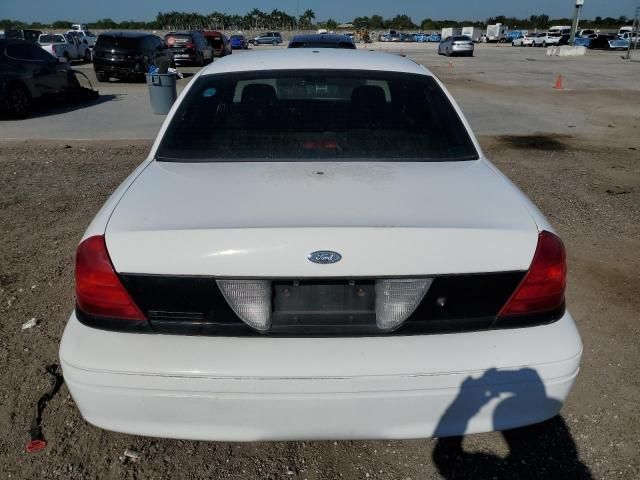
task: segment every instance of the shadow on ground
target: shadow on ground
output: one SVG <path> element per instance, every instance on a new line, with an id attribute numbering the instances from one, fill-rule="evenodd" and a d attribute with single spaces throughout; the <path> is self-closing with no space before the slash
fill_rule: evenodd
<path id="1" fill-rule="evenodd" d="M 585 480 L 593 479 L 591 473 L 579 457 L 576 445 L 568 428 L 561 416 L 557 415 L 549 420 L 525 427 L 501 431 L 510 452 L 504 457 L 482 452 L 468 452 L 463 448 L 463 436 L 439 438 L 433 451 L 432 458 L 440 474 L 446 479 L 545 479 L 549 478 Z M 531 368 L 507 372 L 490 370 L 480 379 L 467 378 L 463 384 L 460 393 L 444 414 L 434 436 L 441 437 L 455 431 L 462 433 L 467 429 L 472 418 L 492 399 L 506 397 L 496 406 L 493 416 L 493 429 L 503 430 L 520 415 L 526 416 L 531 411 L 556 412 L 561 408 L 560 401 L 547 397 L 544 385 L 537 372 Z"/>
<path id="2" fill-rule="evenodd" d="M 91 100 L 68 103 L 61 101 L 43 101 L 35 103 L 29 117 L 25 119 L 15 119 L 5 114 L 0 115 L 0 120 L 13 121 L 20 121 L 44 117 L 54 116 L 87 108 L 113 101 L 120 101 L 124 95 L 118 94 L 108 94 L 106 95 L 100 95 L 96 98 Z"/>

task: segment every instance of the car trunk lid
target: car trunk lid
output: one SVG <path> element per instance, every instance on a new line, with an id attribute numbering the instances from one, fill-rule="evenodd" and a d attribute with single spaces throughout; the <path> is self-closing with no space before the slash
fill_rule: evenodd
<path id="1" fill-rule="evenodd" d="M 536 247 L 538 229 L 517 190 L 481 160 L 460 162 L 263 162 L 172 163 L 154 161 L 142 172 L 118 204 L 107 226 L 106 243 L 117 272 L 169 275 L 288 278 L 405 276 L 527 270 Z M 341 253 L 341 261 L 329 265 L 310 262 L 307 257 L 317 250 L 329 250 Z"/>

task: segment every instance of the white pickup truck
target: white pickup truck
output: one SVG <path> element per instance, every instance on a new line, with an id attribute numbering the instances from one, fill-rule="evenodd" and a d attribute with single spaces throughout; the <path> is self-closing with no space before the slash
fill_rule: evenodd
<path id="1" fill-rule="evenodd" d="M 88 46 L 93 49 L 97 40 L 97 36 L 93 33 L 88 30 L 84 30 L 78 29 L 73 28 L 66 33 L 76 35 L 82 42 L 86 41 Z"/>
<path id="2" fill-rule="evenodd" d="M 88 44 L 80 40 L 77 36 L 69 34 L 41 34 L 38 39 L 38 44 L 46 51 L 56 57 L 65 57 L 67 61 L 76 60 L 80 60 L 91 61 L 91 52 Z"/>

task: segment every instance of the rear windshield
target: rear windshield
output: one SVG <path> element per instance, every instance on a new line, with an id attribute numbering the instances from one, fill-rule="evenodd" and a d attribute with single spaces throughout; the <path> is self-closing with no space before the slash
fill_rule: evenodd
<path id="1" fill-rule="evenodd" d="M 237 40 L 242 40 L 244 37 L 241 35 L 231 35 L 231 37 L 229 38 Z"/>
<path id="2" fill-rule="evenodd" d="M 471 40 L 470 37 L 466 36 L 456 36 L 451 39 L 454 41 L 469 41 Z"/>
<path id="3" fill-rule="evenodd" d="M 212 37 L 214 36 L 208 36 L 206 37 L 205 37 L 209 45 L 215 48 L 219 48 L 223 46 L 223 44 L 222 37 L 218 36 Z"/>
<path id="4" fill-rule="evenodd" d="M 317 159 L 325 161 L 335 159 L 353 160 L 442 161 L 478 159 L 478 155 L 468 134 L 455 110 L 435 80 L 429 76 L 376 71 L 306 70 L 289 70 L 219 74 L 203 76 L 196 80 L 176 112 L 163 138 L 157 154 L 158 161 L 287 161 Z"/>
<path id="5" fill-rule="evenodd" d="M 97 42 L 97 47 L 109 49 L 121 48 L 122 49 L 132 49 L 137 48 L 140 44 L 142 38 L 133 38 L 118 36 L 113 36 L 99 35 Z"/>
<path id="6" fill-rule="evenodd" d="M 61 35 L 54 34 L 52 35 L 41 35 L 39 38 L 39 43 L 65 43 L 65 38 Z"/>
<path id="7" fill-rule="evenodd" d="M 189 34 L 169 34 L 164 38 L 171 38 L 171 37 L 175 38 L 178 43 L 191 42 L 193 37 Z"/>

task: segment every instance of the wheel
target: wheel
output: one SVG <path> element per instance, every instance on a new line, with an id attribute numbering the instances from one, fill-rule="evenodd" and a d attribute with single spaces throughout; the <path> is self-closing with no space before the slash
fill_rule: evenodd
<path id="1" fill-rule="evenodd" d="M 200 67 L 204 66 L 204 56 L 203 54 L 199 54 L 198 58 L 196 62 L 196 65 Z"/>
<path id="2" fill-rule="evenodd" d="M 89 63 L 92 61 L 92 57 L 90 49 L 87 48 L 85 51 L 84 60 L 85 62 Z"/>
<path id="3" fill-rule="evenodd" d="M 7 104 L 9 112 L 12 117 L 22 119 L 28 117 L 31 109 L 32 99 L 28 89 L 22 84 L 15 84 L 10 87 L 7 93 Z"/>
<path id="4" fill-rule="evenodd" d="M 63 54 L 63 56 L 66 60 L 68 64 L 70 61 L 70 56 L 68 52 L 66 50 Z"/>
<path id="5" fill-rule="evenodd" d="M 545 42 L 543 42 L 542 45 L 543 48 L 546 48 L 547 47 L 547 43 Z"/>
<path id="6" fill-rule="evenodd" d="M 277 42 L 275 41 L 273 41 L 272 44 L 273 46 L 277 46 Z"/>
<path id="7" fill-rule="evenodd" d="M 100 82 L 108 82 L 109 80 L 109 76 L 106 74 L 102 72 L 96 72 L 97 81 Z"/>

